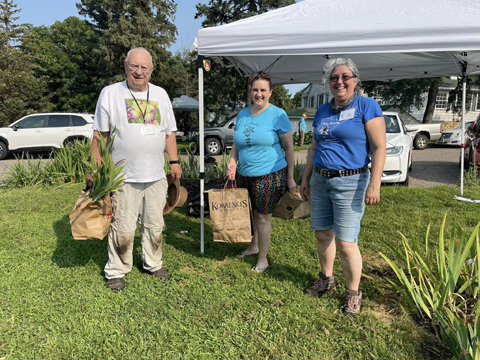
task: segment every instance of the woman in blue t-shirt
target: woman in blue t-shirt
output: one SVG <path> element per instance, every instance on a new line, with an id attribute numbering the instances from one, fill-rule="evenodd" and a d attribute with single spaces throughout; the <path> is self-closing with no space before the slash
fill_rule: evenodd
<path id="1" fill-rule="evenodd" d="M 260 274 L 268 268 L 267 254 L 271 235 L 271 217 L 276 203 L 286 190 L 293 192 L 296 186 L 293 175 L 294 167 L 294 159 L 292 129 L 289 119 L 284 110 L 280 109 L 268 102 L 273 92 L 270 76 L 263 72 L 259 72 L 252 79 L 251 94 L 253 105 L 240 111 L 236 123 L 232 150 L 227 174 L 230 179 L 234 179 L 237 172 L 237 183 L 239 187 L 247 188 L 251 199 L 254 216 L 254 236 L 247 249 L 238 255 L 241 258 L 258 253 L 258 262 L 252 269 Z"/>
<path id="2" fill-rule="evenodd" d="M 342 267 L 346 280 L 346 294 L 345 313 L 350 314 L 359 314 L 362 296 L 359 286 L 362 270 L 362 258 L 357 244 L 361 220 L 364 214 L 365 204 L 375 204 L 379 202 L 381 178 L 386 156 L 386 131 L 382 111 L 375 100 L 357 95 L 356 90 L 360 82 L 358 78 L 358 69 L 351 59 L 338 58 L 326 62 L 324 70 L 324 82 L 329 82 L 333 98 L 331 102 L 322 105 L 318 108 L 313 123 L 314 135 L 300 189 L 302 197 L 306 200 L 309 195 L 309 178 L 311 191 L 311 227 L 315 232 L 321 268 L 320 276 L 311 287 L 304 290 L 306 294 L 318 297 L 335 288 L 333 273 L 333 263 L 338 249 Z M 371 177 L 368 167 L 371 155 Z"/>

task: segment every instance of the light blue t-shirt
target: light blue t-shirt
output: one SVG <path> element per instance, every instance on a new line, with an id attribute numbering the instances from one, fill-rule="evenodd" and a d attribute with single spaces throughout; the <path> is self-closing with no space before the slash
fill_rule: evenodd
<path id="1" fill-rule="evenodd" d="M 238 151 L 238 171 L 241 175 L 250 177 L 257 176 L 261 176 L 275 172 L 287 166 L 287 164 L 278 135 L 287 133 L 292 130 L 291 124 L 285 111 L 271 104 L 260 115 L 251 115 L 250 111 L 250 107 L 244 109 L 238 114 L 233 141 Z"/>
<path id="2" fill-rule="evenodd" d="M 306 131 L 306 123 L 304 118 L 302 117 L 299 122 L 300 127 L 301 131 Z"/>
<path id="3" fill-rule="evenodd" d="M 356 95 L 355 99 L 346 109 L 335 115 L 330 109 L 329 103 L 324 104 L 319 107 L 317 111 L 313 122 L 314 132 L 314 139 L 316 142 L 316 148 L 312 164 L 318 168 L 331 170 L 352 169 L 357 169 L 369 164 L 370 161 L 369 156 L 370 150 L 365 128 L 365 123 L 370 120 L 377 117 L 384 117 L 379 104 L 373 99 Z"/>

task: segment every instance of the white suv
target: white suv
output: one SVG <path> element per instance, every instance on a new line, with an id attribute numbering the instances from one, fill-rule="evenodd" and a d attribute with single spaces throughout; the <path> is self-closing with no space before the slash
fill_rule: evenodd
<path id="1" fill-rule="evenodd" d="M 37 113 L 26 116 L 4 128 L 0 128 L 0 160 L 5 159 L 9 152 L 16 151 L 44 151 L 60 148 L 66 144 L 76 140 L 91 139 L 93 135 L 93 115 L 84 113 Z"/>

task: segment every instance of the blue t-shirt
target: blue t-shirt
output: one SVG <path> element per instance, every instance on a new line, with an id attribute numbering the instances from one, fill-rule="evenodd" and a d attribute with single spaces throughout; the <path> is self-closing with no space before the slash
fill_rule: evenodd
<path id="1" fill-rule="evenodd" d="M 306 131 L 306 126 L 305 119 L 302 117 L 299 122 L 300 127 L 301 131 Z"/>
<path id="2" fill-rule="evenodd" d="M 313 165 L 318 168 L 331 170 L 352 169 L 360 168 L 370 163 L 369 155 L 370 149 L 364 125 L 368 121 L 377 117 L 383 117 L 381 109 L 377 102 L 373 99 L 356 95 L 355 99 L 346 109 L 335 115 L 330 109 L 329 103 L 324 104 L 319 107 L 317 111 L 313 122 L 314 132 L 314 138 L 316 142 L 316 148 L 313 160 Z"/>
<path id="3" fill-rule="evenodd" d="M 271 104 L 260 114 L 251 116 L 250 107 L 244 109 L 238 114 L 233 141 L 238 151 L 238 171 L 241 175 L 250 177 L 257 176 L 261 176 L 275 172 L 287 166 L 287 164 L 278 135 L 287 133 L 292 130 L 291 124 L 285 111 Z"/>

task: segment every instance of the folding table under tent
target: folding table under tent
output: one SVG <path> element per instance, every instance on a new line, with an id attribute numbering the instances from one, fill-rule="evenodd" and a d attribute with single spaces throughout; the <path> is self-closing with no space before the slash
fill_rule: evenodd
<path id="1" fill-rule="evenodd" d="M 274 84 L 288 84 L 322 82 L 324 64 L 330 58 L 349 57 L 357 64 L 361 80 L 393 81 L 403 79 L 451 76 L 461 77 L 463 82 L 462 125 L 462 158 L 464 151 L 466 76 L 480 74 L 480 8 L 477 0 L 362 0 L 345 0 L 339 3 L 328 0 L 304 0 L 304 1 L 259 15 L 216 27 L 211 27 L 198 30 L 193 49 L 198 52 L 199 91 L 200 119 L 199 123 L 200 155 L 200 193 L 204 192 L 204 154 L 203 111 L 204 107 L 203 88 L 203 58 L 223 56 L 248 77 L 262 69 L 270 75 Z M 204 204 L 201 196 L 201 253 L 204 253 Z M 463 160 L 461 166 L 461 193 L 463 196 Z"/>

